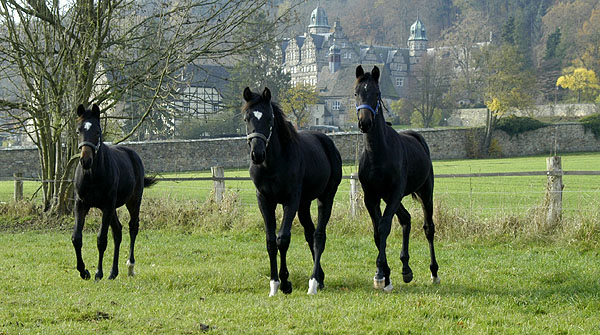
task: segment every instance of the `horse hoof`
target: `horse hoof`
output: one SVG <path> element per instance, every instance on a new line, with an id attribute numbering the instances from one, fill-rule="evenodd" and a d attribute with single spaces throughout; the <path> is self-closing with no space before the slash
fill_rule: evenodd
<path id="1" fill-rule="evenodd" d="M 113 273 L 112 271 L 108 278 L 109 280 L 113 280 L 118 276 L 118 272 Z"/>
<path id="2" fill-rule="evenodd" d="M 99 271 L 97 272 L 96 272 L 95 276 L 95 280 L 98 281 L 102 279 L 103 277 L 103 272 Z"/>
<path id="3" fill-rule="evenodd" d="M 411 272 L 410 272 L 406 274 L 403 274 L 403 281 L 406 283 L 408 283 L 412 281 L 413 277 L 413 273 Z"/>
<path id="4" fill-rule="evenodd" d="M 87 269 L 82 272 L 80 272 L 80 277 L 85 280 L 89 280 L 91 277 L 91 276 L 88 270 Z"/>
<path id="5" fill-rule="evenodd" d="M 130 263 L 130 262 L 128 259 L 126 263 L 128 270 L 128 276 L 132 276 L 131 277 L 135 276 L 134 265 L 134 263 Z"/>
<path id="6" fill-rule="evenodd" d="M 386 293 L 391 293 L 393 289 L 393 286 L 390 279 L 390 283 L 387 286 L 383 287 L 383 291 Z"/>
<path id="7" fill-rule="evenodd" d="M 317 293 L 317 288 L 323 286 L 318 283 L 318 282 L 315 278 L 311 278 L 309 281 L 309 286 L 307 294 L 310 295 L 316 295 Z"/>
<path id="8" fill-rule="evenodd" d="M 283 282 L 280 288 L 283 293 L 286 294 L 291 294 L 293 289 L 292 287 L 292 283 L 288 281 L 284 282 Z"/>
<path id="9" fill-rule="evenodd" d="M 432 282 L 435 286 L 436 285 L 440 284 L 441 280 L 438 276 L 433 276 L 433 275 L 431 276 Z"/>
<path id="10" fill-rule="evenodd" d="M 270 290 L 269 297 L 271 297 L 276 295 L 280 285 L 280 282 L 278 281 L 271 280 L 270 283 Z"/>
<path id="11" fill-rule="evenodd" d="M 385 285 L 385 277 L 379 279 L 375 276 L 373 279 L 374 283 L 374 289 L 384 289 Z"/>

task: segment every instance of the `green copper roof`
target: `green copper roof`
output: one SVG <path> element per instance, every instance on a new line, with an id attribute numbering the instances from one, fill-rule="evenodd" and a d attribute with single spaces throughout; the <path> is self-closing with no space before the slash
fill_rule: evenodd
<path id="1" fill-rule="evenodd" d="M 418 40 L 427 40 L 425 26 L 417 16 L 417 19 L 410 28 L 410 34 L 409 41 Z"/>

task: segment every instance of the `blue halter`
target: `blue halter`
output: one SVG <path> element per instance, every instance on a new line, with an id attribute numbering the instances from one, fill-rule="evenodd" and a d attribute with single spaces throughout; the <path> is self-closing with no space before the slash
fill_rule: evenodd
<path id="1" fill-rule="evenodd" d="M 376 108 L 374 109 L 369 105 L 368 104 L 356 105 L 356 110 L 358 115 L 359 110 L 364 108 L 370 110 L 373 114 L 374 118 L 377 114 L 380 106 L 380 99 L 378 99 Z"/>

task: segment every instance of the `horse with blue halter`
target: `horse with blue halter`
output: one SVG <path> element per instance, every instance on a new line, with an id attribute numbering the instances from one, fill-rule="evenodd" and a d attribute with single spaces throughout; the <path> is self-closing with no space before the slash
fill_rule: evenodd
<path id="1" fill-rule="evenodd" d="M 400 256 L 403 265 L 402 272 L 404 282 L 408 283 L 414 278 L 409 263 L 409 241 L 411 226 L 411 216 L 401 202 L 403 197 L 411 195 L 421 201 L 424 214 L 424 231 L 429 244 L 431 277 L 434 284 L 439 283 L 438 266 L 435 255 L 433 242 L 435 229 L 432 218 L 434 177 L 429 148 L 423 137 L 418 133 L 411 131 L 398 132 L 385 122 L 379 85 L 380 71 L 375 65 L 371 72 L 365 73 L 361 65 L 356 68 L 355 100 L 359 128 L 363 134 L 364 148 L 359 165 L 359 179 L 364 192 L 364 202 L 372 221 L 374 232 L 374 240 L 379 252 L 376 260 L 377 270 L 374 279 L 374 287 L 389 292 L 393 289 L 386 253 L 386 243 L 391 230 L 393 215 L 397 216 L 402 228 L 403 240 Z M 381 199 L 386 203 L 385 211 L 381 213 Z"/>
<path id="2" fill-rule="evenodd" d="M 112 266 L 109 279 L 115 279 L 118 274 L 118 267 L 119 249 L 122 237 L 122 227 L 115 210 L 125 204 L 130 214 L 129 228 L 130 240 L 130 251 L 127 263 L 129 276 L 134 276 L 134 246 L 139 227 L 139 213 L 144 188 L 153 185 L 157 181 L 152 177 L 145 177 L 144 167 L 140 158 L 133 150 L 122 146 L 109 146 L 103 143 L 100 119 L 100 108 L 94 104 L 91 109 L 85 109 L 83 105 L 79 105 L 77 112 L 77 131 L 79 139 L 80 159 L 75 172 L 74 182 L 75 194 L 75 223 L 72 237 L 72 241 L 76 254 L 78 270 L 82 279 L 90 279 L 90 273 L 86 268 L 81 254 L 82 244 L 82 233 L 86 215 L 92 207 L 99 208 L 102 212 L 102 222 L 97 238 L 97 246 L 99 253 L 98 265 L 95 280 L 103 279 L 103 255 L 107 246 L 107 237 L 109 225 L 111 228 L 115 247 Z"/>
<path id="3" fill-rule="evenodd" d="M 309 282 L 308 294 L 317 294 L 317 289 L 322 289 L 324 284 L 324 273 L 319 263 L 326 244 L 326 226 L 330 217 L 335 194 L 342 177 L 342 162 L 341 157 L 332 140 L 326 135 L 319 132 L 297 132 L 291 123 L 287 121 L 281 109 L 271 101 L 271 91 L 266 87 L 262 94 L 253 93 L 247 86 L 242 94 L 246 103 L 243 108 L 244 119 L 247 130 L 247 140 L 251 155 L 250 175 L 255 185 L 258 204 L 265 223 L 266 242 L 270 263 L 270 296 L 274 296 L 279 289 L 284 293 L 288 294 L 292 292 L 292 283 L 288 281 L 289 276 L 286 255 L 290 242 L 292 223 L 297 213 L 313 258 L 314 266 Z M 280 229 L 276 235 L 276 221 L 275 210 L 278 203 L 283 205 L 283 217 Z M 311 203 L 316 198 L 318 203 L 318 216 L 316 230 L 310 212 Z M 278 275 L 277 268 L 277 256 L 279 250 L 281 266 Z"/>

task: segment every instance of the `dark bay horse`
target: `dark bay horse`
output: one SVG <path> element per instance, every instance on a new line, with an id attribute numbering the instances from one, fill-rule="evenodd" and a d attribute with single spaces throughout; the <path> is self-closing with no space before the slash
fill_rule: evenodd
<path id="1" fill-rule="evenodd" d="M 286 255 L 290 242 L 292 222 L 297 213 L 314 261 L 314 266 L 309 282 L 308 294 L 317 294 L 317 288 L 323 288 L 324 276 L 320 261 L 326 242 L 326 226 L 331 214 L 334 197 L 342 177 L 342 162 L 341 157 L 332 140 L 327 136 L 318 132 L 297 132 L 291 123 L 286 120 L 282 111 L 276 104 L 272 103 L 270 90 L 266 87 L 262 94 L 253 93 L 249 88 L 245 88 L 243 95 L 246 102 L 243 108 L 244 118 L 247 129 L 247 139 L 251 156 L 250 175 L 256 187 L 258 205 L 265 222 L 266 242 L 270 263 L 270 296 L 276 295 L 278 289 L 287 294 L 292 293 L 292 284 L 288 280 L 289 276 Z M 283 205 L 283 217 L 280 229 L 276 235 L 276 223 L 275 210 L 278 203 Z M 311 218 L 310 209 L 311 203 L 316 198 L 318 202 L 318 217 L 316 229 Z M 279 250 L 281 266 L 278 276 L 277 267 L 277 254 Z"/>
<path id="2" fill-rule="evenodd" d="M 356 69 L 355 95 L 359 129 L 364 133 L 364 150 L 361 156 L 359 166 L 359 179 L 364 192 L 364 202 L 372 221 L 374 232 L 374 240 L 379 252 L 376 263 L 377 271 L 374 280 L 374 287 L 388 292 L 392 290 L 389 268 L 386 255 L 386 244 L 391 228 L 393 216 L 397 216 L 403 231 L 403 242 L 400 258 L 403 264 L 402 274 L 404 282 L 409 283 L 413 277 L 409 262 L 409 239 L 411 227 L 411 218 L 401 201 L 404 196 L 411 195 L 420 200 L 424 214 L 424 230 L 429 246 L 431 260 L 430 265 L 432 281 L 436 284 L 440 282 L 434 248 L 433 198 L 434 176 L 428 145 L 420 134 L 410 131 L 399 133 L 385 122 L 383 112 L 380 107 L 382 103 L 379 85 L 380 72 L 376 65 L 369 74 L 359 65 Z M 382 215 L 380 205 L 382 198 L 387 205 Z"/>
<path id="3" fill-rule="evenodd" d="M 94 104 L 91 110 L 85 109 L 83 105 L 79 105 L 77 112 L 77 130 L 79 138 L 80 159 L 75 174 L 74 183 L 76 195 L 74 212 L 75 216 L 75 224 L 72 236 L 72 242 L 77 256 L 77 268 L 82 279 L 90 279 L 90 273 L 86 268 L 81 254 L 82 244 L 82 231 L 86 215 L 92 207 L 99 208 L 102 212 L 102 222 L 97 238 L 97 245 L 99 253 L 98 267 L 94 279 L 99 280 L 103 278 L 102 262 L 107 243 L 108 228 L 111 227 L 115 247 L 112 267 L 109 279 L 115 279 L 118 274 L 118 267 L 119 249 L 122 237 L 122 227 L 117 217 L 116 208 L 126 205 L 130 215 L 129 227 L 130 239 L 130 253 L 127 263 L 129 276 L 134 276 L 134 246 L 139 227 L 139 212 L 144 187 L 152 186 L 156 181 L 154 178 L 146 177 L 141 159 L 133 150 L 122 146 L 109 146 L 103 143 L 100 120 L 100 108 Z"/>

